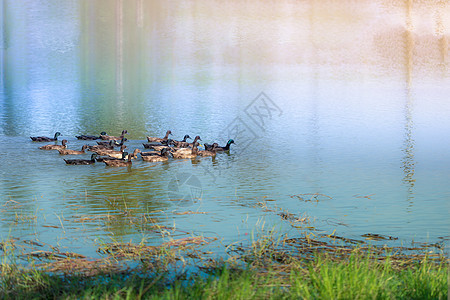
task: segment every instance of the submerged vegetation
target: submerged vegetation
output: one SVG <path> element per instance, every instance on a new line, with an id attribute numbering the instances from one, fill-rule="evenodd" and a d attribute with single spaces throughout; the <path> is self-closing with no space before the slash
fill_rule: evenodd
<path id="1" fill-rule="evenodd" d="M 112 200 L 108 204 L 120 213 L 100 215 L 86 215 L 72 214 L 73 224 L 102 226 L 129 225 L 143 232 L 150 232 L 159 236 L 157 245 L 144 238 L 138 243 L 113 240 L 107 242 L 98 240 L 94 242 L 95 257 L 67 251 L 60 245 L 49 245 L 37 239 L 29 240 L 10 236 L 7 240 L 0 241 L 0 299 L 45 299 L 52 298 L 75 299 L 85 298 L 104 299 L 138 299 L 142 298 L 185 299 L 421 299 L 446 299 L 448 295 L 448 259 L 444 254 L 443 243 L 413 245 L 409 247 L 396 244 L 396 237 L 371 233 L 363 234 L 361 239 L 353 239 L 314 230 L 314 220 L 305 214 L 297 215 L 272 205 L 270 198 L 256 203 L 254 207 L 270 214 L 275 214 L 294 229 L 289 234 L 277 232 L 274 228 L 266 229 L 264 222 L 258 223 L 257 228 L 245 239 L 227 244 L 217 237 L 197 235 L 179 229 L 175 226 L 163 226 L 149 213 L 137 213 L 124 202 Z M 15 223 L 37 223 L 39 216 L 15 214 Z M 325 196 L 318 194 L 304 194 L 295 196 L 308 202 Z M 61 225 L 42 225 L 48 228 L 61 229 L 65 234 L 64 219 L 58 217 Z M 201 215 L 208 213 L 197 211 L 173 211 L 177 215 L 192 214 Z"/>

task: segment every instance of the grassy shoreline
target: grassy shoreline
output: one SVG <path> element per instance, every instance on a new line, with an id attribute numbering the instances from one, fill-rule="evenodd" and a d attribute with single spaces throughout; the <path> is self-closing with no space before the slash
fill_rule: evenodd
<path id="1" fill-rule="evenodd" d="M 389 259 L 380 262 L 371 260 L 355 254 L 346 261 L 335 261 L 324 256 L 319 256 L 315 260 L 294 266 L 285 272 L 269 268 L 265 270 L 258 268 L 235 268 L 226 264 L 222 264 L 202 274 L 172 276 L 168 270 L 161 273 L 146 273 L 141 270 L 124 271 L 104 273 L 88 276 L 77 274 L 58 274 L 45 272 L 36 268 L 28 269 L 21 269 L 16 266 L 2 265 L 0 299 L 49 299 L 53 298 L 74 299 L 86 298 L 93 299 L 248 299 L 358 299 L 446 299 L 448 295 L 448 267 L 446 263 L 437 264 L 426 260 L 415 263 L 407 268 L 395 269 Z"/>
<path id="2" fill-rule="evenodd" d="M 231 245 L 227 247 L 228 259 L 214 259 L 201 249 L 211 241 L 203 237 L 183 238 L 158 246 L 113 243 L 100 245 L 97 251 L 105 255 L 104 259 L 91 259 L 72 253 L 61 253 L 33 252 L 28 266 L 15 262 L 17 258 L 13 252 L 8 252 L 8 245 L 3 243 L 3 261 L 0 267 L 0 299 L 192 299 L 448 299 L 448 260 L 443 253 L 436 254 L 428 248 L 416 249 L 420 251 L 407 254 L 401 251 L 387 253 L 385 248 L 328 244 L 304 237 L 295 240 L 281 237 L 270 231 L 268 235 L 261 235 L 249 245 Z M 187 272 L 186 265 L 195 266 L 196 272 Z M 133 262 L 133 267 L 128 267 L 126 262 Z M 184 267 L 179 268 L 180 261 Z"/>

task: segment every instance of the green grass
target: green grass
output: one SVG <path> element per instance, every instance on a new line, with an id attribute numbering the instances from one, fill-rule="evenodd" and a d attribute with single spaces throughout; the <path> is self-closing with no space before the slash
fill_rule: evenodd
<path id="1" fill-rule="evenodd" d="M 21 269 L 14 265 L 1 265 L 0 299 L 153 299 L 323 299 L 448 299 L 448 267 L 444 262 L 438 263 L 425 260 L 399 268 L 388 259 L 380 261 L 357 255 L 351 255 L 348 259 L 337 261 L 326 256 L 319 257 L 314 260 L 298 262 L 282 268 L 262 269 L 250 267 L 246 269 L 229 267 L 225 264 L 202 274 L 175 277 L 169 272 L 152 274 L 141 271 L 113 272 L 109 274 L 91 276 L 51 274 L 34 268 Z"/>

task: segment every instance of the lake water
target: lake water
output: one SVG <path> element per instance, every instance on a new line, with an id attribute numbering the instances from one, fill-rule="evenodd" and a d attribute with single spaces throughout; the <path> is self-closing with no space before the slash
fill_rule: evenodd
<path id="1" fill-rule="evenodd" d="M 224 244 L 250 238 L 252 231 L 273 227 L 294 236 L 296 231 L 276 213 L 282 211 L 314 219 L 312 225 L 320 232 L 360 239 L 363 234 L 371 233 L 398 237 L 402 243 L 448 241 L 450 234 L 450 71 L 450 6 L 449 2 L 415 1 L 149 1 L 145 0 L 35 1 L 1 0 L 0 99 L 0 144 L 2 151 L 0 169 L 0 239 L 16 238 L 35 240 L 95 257 L 95 243 L 114 240 L 139 242 L 143 237 L 155 244 L 162 243 L 161 235 L 129 221 L 129 215 L 147 215 L 156 223 L 195 235 L 220 237 Z M 90 166 L 67 166 L 57 152 L 39 150 L 40 143 L 33 143 L 28 136 L 63 134 L 70 149 L 80 149 L 84 142 L 76 140 L 75 135 L 106 133 L 118 136 L 123 129 L 128 130 L 128 149 L 142 148 L 146 136 L 162 136 L 170 128 L 175 138 L 200 135 L 203 142 L 225 144 L 230 137 L 234 140 L 230 153 L 196 160 L 171 160 L 167 163 L 148 163 L 138 159 L 131 168 L 110 168 L 101 163 Z M 207 212 L 203 214 L 179 214 L 187 211 Z"/>

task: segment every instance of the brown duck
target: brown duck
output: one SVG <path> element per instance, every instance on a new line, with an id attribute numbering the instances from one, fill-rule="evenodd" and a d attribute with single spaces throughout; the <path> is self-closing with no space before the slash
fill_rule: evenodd
<path id="1" fill-rule="evenodd" d="M 62 155 L 78 155 L 83 154 L 85 153 L 85 149 L 89 146 L 87 145 L 83 145 L 81 149 L 81 151 L 74 150 L 68 149 L 58 149 L 59 153 Z"/>
<path id="2" fill-rule="evenodd" d="M 125 134 L 128 134 L 127 130 L 123 130 L 121 135 L 119 137 L 115 136 L 103 135 L 100 136 L 102 140 L 121 140 L 123 139 Z"/>
<path id="3" fill-rule="evenodd" d="M 117 167 L 123 167 L 130 166 L 132 165 L 131 156 L 133 155 L 128 155 L 128 153 L 126 152 L 124 152 L 123 156 L 128 156 L 128 160 L 121 160 L 123 159 L 117 160 L 106 160 L 102 161 L 108 166 Z"/>
<path id="4" fill-rule="evenodd" d="M 148 142 L 159 142 L 161 143 L 167 141 L 169 136 L 170 135 L 172 134 L 171 130 L 168 130 L 165 135 L 164 138 L 153 137 L 149 137 L 149 135 L 147 138 Z"/>
<path id="5" fill-rule="evenodd" d="M 39 149 L 46 150 L 53 150 L 66 149 L 67 147 L 67 140 L 62 140 L 62 145 L 53 145 L 51 144 L 39 147 Z"/>

